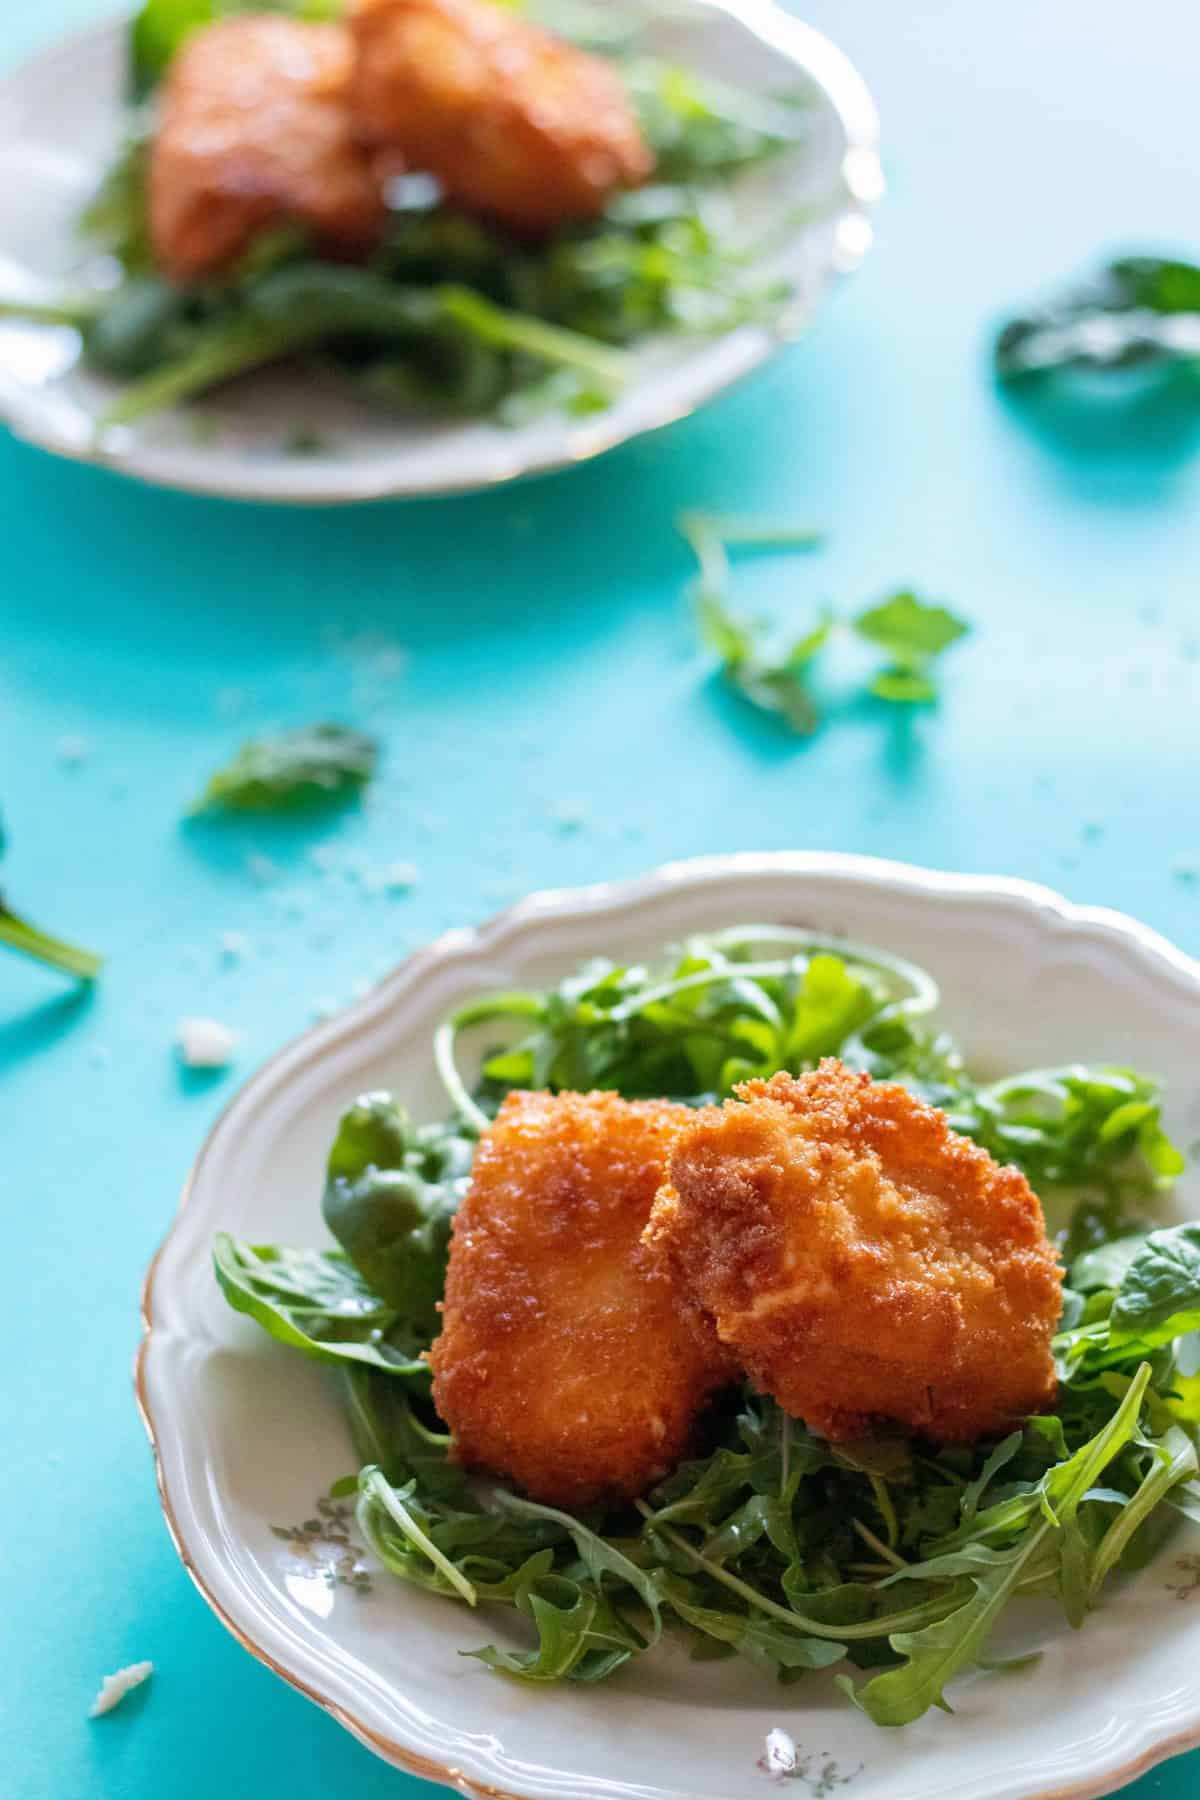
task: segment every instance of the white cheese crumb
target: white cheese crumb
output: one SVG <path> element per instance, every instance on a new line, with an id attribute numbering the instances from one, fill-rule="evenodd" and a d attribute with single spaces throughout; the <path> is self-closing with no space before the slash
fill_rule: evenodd
<path id="1" fill-rule="evenodd" d="M 221 958 L 227 964 L 236 964 L 243 960 L 250 950 L 249 940 L 245 933 L 233 930 L 222 932 L 220 939 Z"/>
<path id="2" fill-rule="evenodd" d="M 585 822 L 586 810 L 582 804 L 576 801 L 565 800 L 559 802 L 552 810 L 550 815 L 551 823 L 556 830 L 564 835 L 579 831 Z"/>
<path id="3" fill-rule="evenodd" d="M 761 1765 L 767 1773 L 780 1776 L 790 1775 L 795 1771 L 798 1761 L 797 1747 L 793 1738 L 781 1728 L 776 1728 L 767 1733 L 765 1752 Z"/>
<path id="4" fill-rule="evenodd" d="M 128 1693 L 142 1684 L 153 1674 L 154 1666 L 151 1661 L 140 1661 L 103 1677 L 102 1684 L 89 1710 L 89 1717 L 95 1718 L 104 1715 L 118 1706 Z"/>
<path id="5" fill-rule="evenodd" d="M 421 881 L 421 871 L 418 865 L 410 861 L 398 860 L 389 865 L 383 872 L 383 885 L 388 892 L 400 892 L 409 890 Z"/>
<path id="6" fill-rule="evenodd" d="M 214 1069 L 226 1067 L 233 1058 L 237 1040 L 235 1033 L 226 1026 L 214 1020 L 200 1017 L 185 1017 L 180 1020 L 177 1029 L 177 1044 L 182 1061 L 186 1067 L 198 1069 Z"/>
<path id="7" fill-rule="evenodd" d="M 56 752 L 58 760 L 66 766 L 77 767 L 90 755 L 92 747 L 90 740 L 80 734 L 65 734 L 57 741 Z"/>

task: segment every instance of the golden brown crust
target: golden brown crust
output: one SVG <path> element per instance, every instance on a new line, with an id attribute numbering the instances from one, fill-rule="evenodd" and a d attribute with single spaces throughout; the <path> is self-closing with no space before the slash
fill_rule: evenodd
<path id="1" fill-rule="evenodd" d="M 174 60 L 164 88 L 160 125 L 152 148 L 149 183 L 152 238 L 157 262 L 175 280 L 188 281 L 228 270 L 264 229 L 295 223 L 311 230 L 322 249 L 351 256 L 369 251 L 381 232 L 385 215 L 381 182 L 356 135 L 350 111 L 354 43 L 343 26 L 308 24 L 270 15 L 249 15 L 221 21 L 194 33 Z"/>
<path id="2" fill-rule="evenodd" d="M 616 190 L 638 184 L 651 174 L 654 162 L 615 69 L 485 0 L 356 0 L 348 18 L 357 43 L 356 114 L 364 131 L 381 147 L 398 150 L 408 164 L 436 175 L 447 194 L 465 208 L 492 216 L 519 233 L 541 235 L 569 221 L 596 216 Z"/>
<path id="3" fill-rule="evenodd" d="M 752 1379 L 790 1412 L 833 1439 L 860 1436 L 885 1419 L 937 1440 L 966 1441 L 1000 1430 L 1052 1402 L 1056 1386 L 1050 1344 L 1061 1308 L 1061 1272 L 1035 1195 L 1017 1169 L 1000 1167 L 981 1147 L 951 1131 L 943 1114 L 895 1084 L 875 1083 L 830 1058 L 811 1074 L 746 1083 L 734 1101 L 702 1111 L 677 1141 L 645 1237 L 714 1317 L 721 1339 L 741 1356 Z"/>
<path id="4" fill-rule="evenodd" d="M 481 1140 L 471 1185 L 454 1225 L 441 1335 L 430 1352 L 437 1409 L 454 1433 L 461 1461 L 512 1479 L 537 1499 L 571 1506 L 638 1495 L 673 1467 L 686 1452 L 698 1410 L 735 1373 L 708 1324 L 641 1239 L 674 1135 L 692 1117 L 688 1108 L 662 1101 L 628 1103 L 611 1094 L 509 1094 L 494 1124 Z"/>

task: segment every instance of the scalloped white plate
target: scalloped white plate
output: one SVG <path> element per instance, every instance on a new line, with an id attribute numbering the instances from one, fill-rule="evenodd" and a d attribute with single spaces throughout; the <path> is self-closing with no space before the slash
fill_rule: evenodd
<path id="1" fill-rule="evenodd" d="M 647 50 L 756 93 L 803 87 L 811 94 L 811 132 L 804 146 L 738 178 L 735 189 L 739 228 L 777 234 L 790 216 L 805 214 L 760 271 L 792 280 L 795 298 L 772 329 L 749 325 L 715 339 L 664 337 L 633 352 L 630 382 L 614 407 L 582 421 L 548 416 L 514 429 L 486 422 L 417 422 L 358 401 L 333 379 L 283 370 L 237 384 L 203 404 L 204 436 L 183 408 L 97 439 L 95 421 L 114 395 L 112 385 L 80 368 L 75 331 L 0 321 L 0 415 L 17 435 L 59 455 L 98 463 L 156 484 L 236 498 L 312 504 L 467 491 L 579 463 L 642 433 L 685 417 L 804 330 L 833 275 L 853 269 L 872 241 L 867 209 L 881 191 L 875 108 L 861 78 L 832 43 L 766 0 L 655 0 L 642 34 Z M 122 135 L 125 25 L 115 22 L 82 32 L 0 79 L 0 296 L 41 297 L 79 262 L 73 223 Z M 312 455 L 287 454 L 285 442 L 299 429 L 325 446 Z"/>
<path id="2" fill-rule="evenodd" d="M 392 1086 L 424 1117 L 445 1112 L 431 1061 L 430 1032 L 451 1007 L 482 990 L 552 979 L 594 952 L 637 957 L 691 931 L 753 920 L 801 924 L 888 947 L 929 967 L 943 987 L 943 1017 L 975 1063 L 998 1070 L 1081 1058 L 1132 1062 L 1168 1081 L 1168 1125 L 1187 1144 L 1200 1135 L 1200 967 L 1148 930 L 1115 913 L 1077 907 L 1024 882 L 941 874 L 855 857 L 789 853 L 718 858 L 670 866 L 639 881 L 537 895 L 476 931 L 453 932 L 413 958 L 346 1014 L 306 1034 L 268 1063 L 231 1104 L 199 1156 L 178 1219 L 147 1279 L 136 1389 L 156 1453 L 164 1511 L 183 1560 L 207 1601 L 244 1645 L 392 1763 L 489 1800 L 749 1800 L 772 1785 L 756 1766 L 768 1729 L 784 1726 L 810 1760 L 788 1790 L 802 1800 L 844 1792 L 849 1800 L 1074 1800 L 1099 1795 L 1200 1738 L 1200 1641 L 1199 1534 L 1185 1527 L 1153 1566 L 1112 1596 L 1076 1635 L 1051 1608 L 1030 1602 L 1004 1633 L 1004 1649 L 1042 1648 L 1035 1673 L 965 1677 L 951 1690 L 956 1713 L 885 1734 L 854 1712 L 823 1676 L 783 1690 L 742 1664 L 695 1665 L 668 1645 L 597 1689 L 532 1690 L 502 1681 L 457 1653 L 505 1632 L 503 1624 L 375 1574 L 370 1594 L 328 1582 L 321 1567 L 350 1553 L 335 1541 L 284 1543 L 271 1528 L 307 1519 L 319 1494 L 354 1463 L 338 1404 L 323 1371 L 274 1345 L 224 1305 L 210 1276 L 209 1242 L 222 1227 L 260 1241 L 320 1242 L 320 1171 L 338 1111 L 362 1088 Z M 1177 1210 L 1200 1215 L 1200 1193 L 1192 1177 L 1174 1199 Z"/>

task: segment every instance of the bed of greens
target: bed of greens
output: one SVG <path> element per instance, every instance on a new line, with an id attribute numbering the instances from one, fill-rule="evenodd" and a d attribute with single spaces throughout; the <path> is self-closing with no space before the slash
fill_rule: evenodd
<path id="1" fill-rule="evenodd" d="M 594 961 L 550 991 L 492 994 L 465 1008 L 438 1033 L 434 1050 L 454 1110 L 446 1124 L 417 1125 L 391 1095 L 366 1095 L 344 1115 L 330 1155 L 323 1211 L 337 1250 L 254 1245 L 219 1236 L 215 1271 L 228 1301 L 281 1341 L 337 1370 L 361 1467 L 332 1490 L 357 1496 L 358 1527 L 377 1560 L 397 1577 L 491 1615 L 514 1614 L 523 1647 L 470 1649 L 488 1667 L 526 1682 L 599 1682 L 654 1645 L 666 1630 L 684 1634 L 697 1661 L 738 1655 L 785 1682 L 839 1664 L 838 1685 L 878 1725 L 901 1725 L 946 1702 L 946 1685 L 969 1667 L 995 1668 L 988 1641 L 1008 1603 L 1028 1595 L 1056 1596 L 1071 1626 L 1080 1626 L 1111 1577 L 1133 1573 L 1153 1558 L 1182 1514 L 1200 1521 L 1197 1451 L 1200 1381 L 1180 1340 L 1200 1327 L 1200 1224 L 1153 1228 L 1153 1202 L 1185 1166 L 1162 1126 L 1157 1083 L 1126 1068 L 1078 1065 L 977 1082 L 935 1020 L 939 992 L 927 973 L 895 957 L 771 925 L 695 938 L 657 967 Z M 628 1097 L 667 1095 L 699 1103 L 752 1076 L 805 1068 L 829 1053 L 877 1077 L 898 1078 L 946 1110 L 955 1126 L 1028 1174 L 1058 1234 L 1068 1278 L 1056 1347 L 1058 1406 L 1000 1441 L 940 1449 L 895 1437 L 833 1447 L 748 1388 L 715 1408 L 702 1451 L 627 1512 L 573 1516 L 462 1475 L 432 1405 L 424 1352 L 435 1335 L 453 1213 L 467 1185 L 476 1139 L 510 1088 L 613 1089 Z M 464 1077 L 456 1048 L 463 1032 L 490 1043 L 477 1081 Z"/>
<path id="2" fill-rule="evenodd" d="M 435 181 L 418 173 L 393 184 L 389 227 L 370 261 L 355 267 L 322 259 L 299 230 L 266 233 L 231 277 L 180 287 L 156 273 L 150 249 L 146 195 L 156 89 L 186 33 L 220 15 L 273 9 L 312 19 L 337 16 L 340 0 L 148 0 L 129 27 L 129 138 L 80 221 L 81 246 L 90 259 L 78 290 L 35 303 L 0 298 L 0 315 L 75 327 L 86 366 L 123 384 L 98 426 L 126 425 L 207 394 L 236 376 L 299 357 L 334 369 L 362 395 L 388 408 L 448 416 L 490 416 L 515 425 L 544 410 L 583 414 L 608 407 L 627 377 L 626 348 L 655 333 L 712 334 L 775 315 L 790 293 L 786 283 L 761 275 L 763 246 L 737 227 L 731 180 L 738 172 L 803 143 L 807 128 L 803 97 L 790 93 L 762 100 L 644 54 L 629 15 L 577 4 L 543 21 L 618 62 L 658 165 L 653 185 L 616 197 L 598 222 L 565 230 L 535 247 L 441 201 Z"/>

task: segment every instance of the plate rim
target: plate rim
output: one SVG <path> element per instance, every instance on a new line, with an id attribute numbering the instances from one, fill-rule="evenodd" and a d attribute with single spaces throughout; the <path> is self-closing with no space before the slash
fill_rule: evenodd
<path id="1" fill-rule="evenodd" d="M 604 429 L 603 417 L 569 427 L 561 451 L 543 454 L 523 467 L 465 478 L 399 486 L 370 462 L 339 481 L 331 475 L 324 485 L 289 490 L 286 481 L 267 478 L 263 486 L 223 474 L 219 457 L 206 469 L 177 468 L 178 451 L 139 447 L 113 448 L 91 437 L 80 442 L 54 427 L 25 385 L 0 371 L 0 420 L 18 440 L 64 460 L 109 471 L 155 489 L 254 504 L 315 508 L 400 500 L 426 500 L 481 493 L 565 471 L 693 416 L 721 392 L 736 386 L 809 327 L 818 304 L 834 280 L 855 270 L 871 246 L 870 210 L 883 193 L 878 111 L 866 82 L 848 56 L 823 32 L 786 12 L 776 0 L 685 0 L 686 11 L 719 13 L 747 27 L 759 40 L 804 69 L 829 100 L 846 134 L 839 195 L 826 220 L 842 248 L 823 271 L 807 304 L 792 306 L 776 325 L 739 326 L 727 339 L 740 338 L 743 347 L 732 367 L 716 367 L 680 402 L 666 395 L 641 421 Z M 58 37 L 0 72 L 0 82 L 18 82 L 51 58 L 74 54 L 128 27 L 126 14 L 113 14 Z"/>
<path id="2" fill-rule="evenodd" d="M 441 1783 L 470 1800 L 535 1800 L 534 1796 L 481 1780 L 449 1762 L 440 1763 L 370 1725 L 260 1643 L 211 1588 L 193 1556 L 173 1498 L 147 1383 L 148 1358 L 159 1327 L 155 1315 L 155 1281 L 214 1143 L 223 1136 L 231 1112 L 273 1082 L 281 1063 L 300 1053 L 327 1052 L 368 1025 L 445 958 L 484 953 L 502 943 L 509 933 L 540 921 L 630 909 L 658 896 L 728 880 L 785 876 L 857 880 L 869 886 L 953 899 L 997 899 L 1054 920 L 1059 927 L 1118 941 L 1192 998 L 1200 997 L 1200 963 L 1159 932 L 1118 909 L 1073 902 L 1049 886 L 1015 877 L 955 873 L 887 859 L 841 852 L 775 851 L 710 855 L 665 863 L 642 875 L 578 886 L 537 890 L 475 926 L 449 929 L 403 960 L 364 995 L 332 1019 L 306 1028 L 269 1056 L 222 1108 L 206 1135 L 186 1177 L 174 1216 L 146 1272 L 141 1289 L 141 1335 L 132 1370 L 135 1402 L 151 1448 L 159 1500 L 169 1534 L 183 1567 L 207 1605 L 241 1646 L 387 1762 L 425 1780 Z M 1142 1746 L 1133 1757 L 1063 1785 L 1030 1788 L 1020 1800 L 1101 1800 L 1170 1758 L 1200 1746 L 1200 1688 L 1187 1724 Z"/>

